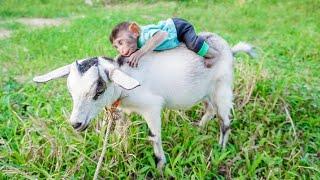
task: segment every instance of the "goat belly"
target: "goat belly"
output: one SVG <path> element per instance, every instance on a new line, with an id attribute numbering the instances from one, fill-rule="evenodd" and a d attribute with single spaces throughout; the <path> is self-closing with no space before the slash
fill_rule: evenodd
<path id="1" fill-rule="evenodd" d="M 171 89 L 171 93 L 165 93 L 167 94 L 163 96 L 165 101 L 165 107 L 169 108 L 180 109 L 186 109 L 191 107 L 197 103 L 201 101 L 206 97 L 206 93 L 200 88 L 196 88 L 192 89 L 181 89 L 180 91 L 176 89 Z"/>

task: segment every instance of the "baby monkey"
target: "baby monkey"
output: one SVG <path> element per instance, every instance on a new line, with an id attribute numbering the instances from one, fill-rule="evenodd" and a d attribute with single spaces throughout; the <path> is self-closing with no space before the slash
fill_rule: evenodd
<path id="1" fill-rule="evenodd" d="M 160 21 L 157 25 L 153 24 L 144 26 L 140 26 L 133 22 L 123 22 L 117 25 L 112 31 L 109 37 L 110 41 L 120 54 L 123 56 L 130 57 L 128 62 L 131 67 L 137 67 L 140 58 L 147 53 L 154 50 L 159 51 L 170 49 L 177 47 L 181 42 L 185 43 L 188 48 L 204 58 L 205 56 L 204 62 L 205 66 L 209 68 L 213 65 L 214 58 L 218 56 L 218 52 L 206 43 L 204 38 L 196 35 L 194 28 L 190 23 L 183 19 L 179 18 L 170 18 L 164 21 Z"/>

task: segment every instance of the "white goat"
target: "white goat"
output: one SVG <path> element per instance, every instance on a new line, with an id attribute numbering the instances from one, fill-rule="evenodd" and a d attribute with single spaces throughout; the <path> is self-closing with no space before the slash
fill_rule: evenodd
<path id="1" fill-rule="evenodd" d="M 73 100 L 73 108 L 70 119 L 72 126 L 77 130 L 81 131 L 87 128 L 90 121 L 106 106 L 110 106 L 119 99 L 121 99 L 121 109 L 128 113 L 133 112 L 141 114 L 146 121 L 150 130 L 150 139 L 152 140 L 158 168 L 162 168 L 166 161 L 161 140 L 161 111 L 164 107 L 172 109 L 183 109 L 188 108 L 199 102 L 205 102 L 205 113 L 199 123 L 202 126 L 217 113 L 217 116 L 220 120 L 220 137 L 219 144 L 224 148 L 226 145 L 230 131 L 230 121 L 229 117 L 232 106 L 233 53 L 244 51 L 251 54 L 252 47 L 244 43 L 238 44 L 233 51 L 224 39 L 215 34 L 209 33 L 202 33 L 210 45 L 219 51 L 220 55 L 212 68 L 206 68 L 203 63 L 203 59 L 193 52 L 189 50 L 183 45 L 175 49 L 159 52 L 153 52 L 144 56 L 141 60 L 138 68 L 131 68 L 125 63 L 112 61 L 112 59 L 100 57 L 83 60 L 65 66 L 52 71 L 44 75 L 35 77 L 34 82 L 44 82 L 68 75 L 67 85 Z"/>

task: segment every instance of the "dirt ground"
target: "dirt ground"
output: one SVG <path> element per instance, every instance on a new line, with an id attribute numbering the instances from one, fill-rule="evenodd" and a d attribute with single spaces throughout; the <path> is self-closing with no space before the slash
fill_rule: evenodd
<path id="1" fill-rule="evenodd" d="M 11 31 L 3 29 L 0 29 L 0 39 L 2 39 L 10 37 Z"/>
<path id="2" fill-rule="evenodd" d="M 55 19 L 39 18 L 21 18 L 16 21 L 18 22 L 29 26 L 36 27 L 53 26 L 57 26 L 62 24 L 67 22 L 65 21 L 67 20 L 61 19 Z"/>
<path id="3" fill-rule="evenodd" d="M 68 21 L 65 19 L 58 19 L 40 18 L 20 18 L 14 21 L 31 27 L 38 28 L 44 27 L 47 26 L 56 26 L 67 23 Z M 12 31 L 5 29 L 0 29 L 0 39 L 9 38 L 12 32 Z"/>

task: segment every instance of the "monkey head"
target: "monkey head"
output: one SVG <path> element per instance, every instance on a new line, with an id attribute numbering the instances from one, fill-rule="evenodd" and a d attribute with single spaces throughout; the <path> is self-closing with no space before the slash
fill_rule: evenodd
<path id="1" fill-rule="evenodd" d="M 109 37 L 109 39 L 112 44 L 122 56 L 129 56 L 133 53 L 138 49 L 137 41 L 140 33 L 140 28 L 137 23 L 133 22 L 123 22 L 119 24 L 118 24 L 112 31 Z"/>

